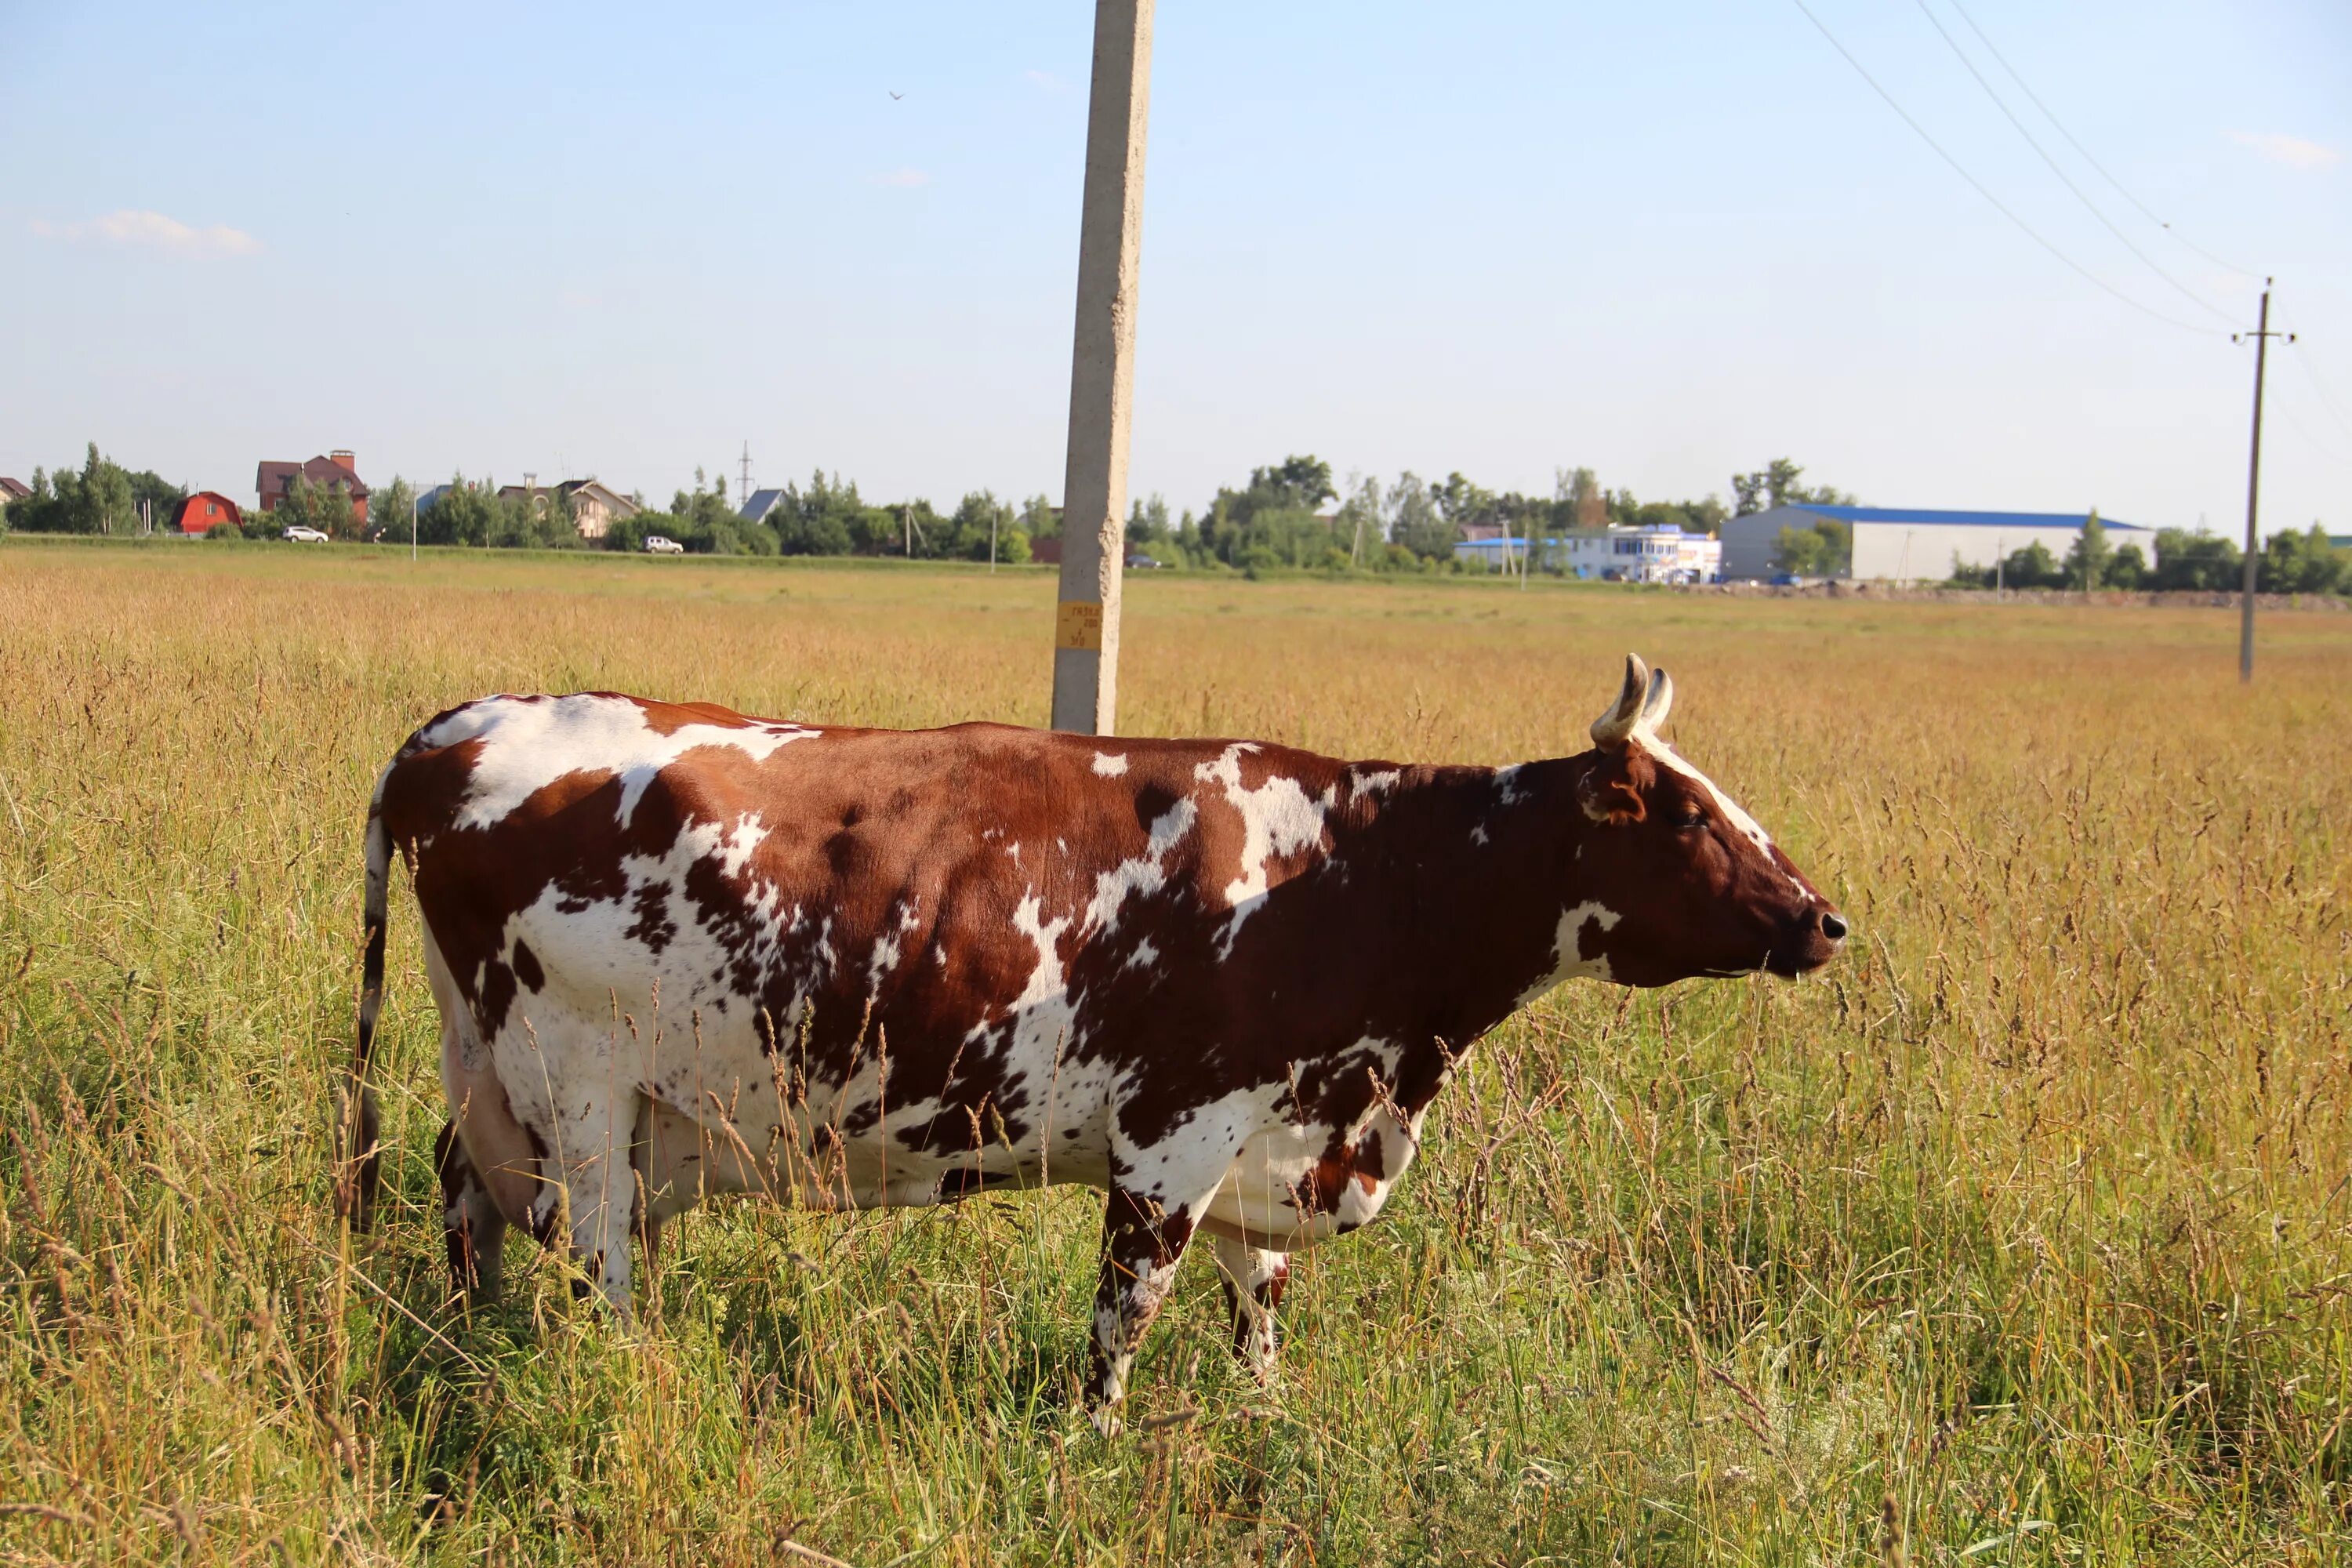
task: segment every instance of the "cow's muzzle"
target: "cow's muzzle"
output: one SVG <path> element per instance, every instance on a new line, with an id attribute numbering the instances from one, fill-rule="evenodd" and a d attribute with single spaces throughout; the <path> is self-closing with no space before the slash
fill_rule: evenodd
<path id="1" fill-rule="evenodd" d="M 1840 952 L 1850 929 L 1842 915 L 1825 904 L 1817 904 L 1805 910 L 1795 921 L 1790 931 L 1769 952 L 1764 966 L 1768 972 L 1784 978 L 1794 978 L 1824 966 Z"/>

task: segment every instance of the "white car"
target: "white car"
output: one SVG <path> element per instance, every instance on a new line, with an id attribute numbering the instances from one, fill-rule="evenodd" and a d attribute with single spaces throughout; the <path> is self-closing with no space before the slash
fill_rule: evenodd
<path id="1" fill-rule="evenodd" d="M 666 536 L 656 534 L 646 536 L 643 544 L 644 552 L 655 553 L 685 553 L 685 545 Z"/>
<path id="2" fill-rule="evenodd" d="M 292 525 L 282 530 L 281 540 L 300 542 L 330 542 L 330 537 L 326 532 L 304 525 Z"/>

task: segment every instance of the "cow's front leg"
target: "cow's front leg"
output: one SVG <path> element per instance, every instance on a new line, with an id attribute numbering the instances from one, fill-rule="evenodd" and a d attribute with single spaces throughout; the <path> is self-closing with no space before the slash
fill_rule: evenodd
<path id="1" fill-rule="evenodd" d="M 1257 1247 L 1220 1235 L 1215 1237 L 1214 1255 L 1223 1278 L 1223 1291 L 1232 1315 L 1234 1352 L 1262 1384 L 1271 1382 L 1275 1374 L 1277 1349 L 1276 1317 L 1289 1272 L 1289 1255 Z"/>
<path id="2" fill-rule="evenodd" d="M 1119 1427 L 1109 1409 L 1124 1397 L 1127 1378 L 1142 1335 L 1162 1306 L 1194 1226 L 1194 1204 L 1168 1206 L 1160 1200 L 1116 1184 L 1109 1194 L 1095 1310 L 1089 1374 L 1084 1391 L 1097 1425 L 1108 1436 Z"/>
<path id="3" fill-rule="evenodd" d="M 503 1246 L 509 1222 L 470 1158 L 455 1121 L 446 1122 L 436 1142 L 436 1163 L 444 1195 L 443 1221 L 452 1296 L 470 1305 L 496 1300 L 501 1289 Z"/>

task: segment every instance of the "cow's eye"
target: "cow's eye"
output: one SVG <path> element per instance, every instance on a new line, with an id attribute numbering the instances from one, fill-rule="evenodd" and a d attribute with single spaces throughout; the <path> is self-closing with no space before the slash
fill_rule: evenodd
<path id="1" fill-rule="evenodd" d="M 1672 818 L 1675 827 L 1686 830 L 1696 828 L 1704 825 L 1706 816 L 1696 803 L 1687 803 L 1677 808 Z"/>

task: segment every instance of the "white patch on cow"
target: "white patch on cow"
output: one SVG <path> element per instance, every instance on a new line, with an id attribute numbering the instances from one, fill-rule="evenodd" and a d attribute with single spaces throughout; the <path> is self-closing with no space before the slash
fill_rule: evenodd
<path id="1" fill-rule="evenodd" d="M 1605 954 L 1589 960 L 1581 955 L 1582 934 L 1587 925 L 1596 923 L 1603 933 L 1617 926 L 1622 916 L 1595 900 L 1585 900 L 1562 911 L 1556 928 L 1552 972 L 1524 991 L 1516 1005 L 1524 1006 L 1561 983 L 1570 978 L 1592 978 L 1606 981 L 1612 977 L 1610 963 Z"/>
<path id="2" fill-rule="evenodd" d="M 1096 774 L 1106 777 L 1118 777 L 1128 772 L 1128 761 L 1126 755 L 1119 753 L 1097 752 L 1092 759 L 1092 770 Z"/>
<path id="3" fill-rule="evenodd" d="M 870 994 L 878 994 L 881 981 L 898 963 L 902 953 L 896 931 L 885 933 L 876 940 L 869 962 Z"/>
<path id="4" fill-rule="evenodd" d="M 1385 795 L 1401 782 L 1401 770 L 1386 769 L 1364 771 L 1350 768 L 1350 802 L 1370 795 Z"/>
<path id="5" fill-rule="evenodd" d="M 1337 804 L 1335 789 L 1311 797 L 1295 778 L 1273 775 L 1255 790 L 1242 786 L 1239 755 L 1255 747 L 1245 742 L 1229 745 L 1216 762 L 1197 764 L 1195 773 L 1200 781 L 1222 784 L 1225 800 L 1241 816 L 1244 835 L 1238 874 L 1222 891 L 1233 912 L 1220 939 L 1220 958 L 1228 957 L 1244 922 L 1262 905 L 1269 891 L 1268 863 L 1274 857 L 1297 855 L 1321 844 L 1328 812 Z"/>
<path id="6" fill-rule="evenodd" d="M 618 773 L 624 784 L 618 816 L 625 824 L 659 772 L 693 749 L 730 746 L 761 763 L 785 743 L 814 737 L 819 731 L 801 726 L 757 722 L 738 726 L 692 722 L 665 736 L 652 730 L 643 706 L 626 699 L 583 694 L 536 700 L 503 697 L 482 700 L 448 715 L 420 733 L 425 745 L 439 747 L 476 739 L 481 742 L 455 824 L 461 828 L 482 828 L 501 821 L 545 786 L 576 772 Z"/>
<path id="7" fill-rule="evenodd" d="M 1490 842 L 1489 835 L 1484 824 L 1474 826 L 1469 835 L 1472 845 L 1484 846 Z"/>
<path id="8" fill-rule="evenodd" d="M 1779 862 L 1773 859 L 1773 843 L 1768 833 L 1735 802 L 1723 793 L 1713 782 L 1674 752 L 1670 745 L 1654 736 L 1645 736 L 1650 753 L 1655 761 L 1700 786 L 1727 823 L 1753 844 L 1779 868 Z M 1781 872 L 1799 892 L 1810 899 L 1815 897 L 1798 877 L 1785 871 Z"/>
<path id="9" fill-rule="evenodd" d="M 756 816 L 738 822 L 723 835 L 719 844 L 716 856 L 723 874 L 731 880 L 739 879 L 758 847 L 768 836 L 768 830 Z"/>
<path id="10" fill-rule="evenodd" d="M 1197 804 L 1190 798 L 1179 799 L 1151 825 L 1144 855 L 1097 874 L 1094 895 L 1080 922 L 1080 931 L 1108 933 L 1116 927 L 1122 905 L 1129 896 L 1147 897 L 1160 890 L 1166 883 L 1164 861 L 1178 842 L 1191 830 L 1198 816 Z"/>
<path id="11" fill-rule="evenodd" d="M 1139 940 L 1124 964 L 1122 968 L 1130 969 L 1147 968 L 1158 963 L 1161 955 L 1155 944 L 1148 937 Z"/>
<path id="12" fill-rule="evenodd" d="M 1497 803 L 1504 806 L 1514 805 L 1526 797 L 1526 792 L 1519 787 L 1518 778 L 1524 764 L 1514 763 L 1496 769 L 1493 776 L 1497 791 Z"/>
<path id="13" fill-rule="evenodd" d="M 1287 1082 L 1280 1081 L 1227 1095 L 1188 1118 L 1169 1142 L 1189 1142 L 1201 1151 L 1235 1150 L 1203 1215 L 1203 1225 L 1216 1234 L 1283 1251 L 1298 1249 L 1374 1220 L 1419 1151 L 1422 1115 L 1401 1121 L 1391 1103 L 1377 1098 L 1347 1127 L 1297 1120 Z M 1349 1172 L 1332 1212 L 1307 1213 L 1297 1200 L 1335 1139 L 1352 1153 L 1378 1136 L 1381 1171 L 1378 1177 Z M 1391 1082 L 1402 1053 L 1395 1043 L 1365 1036 L 1339 1057 L 1332 1069 L 1343 1078 L 1364 1072 Z"/>

